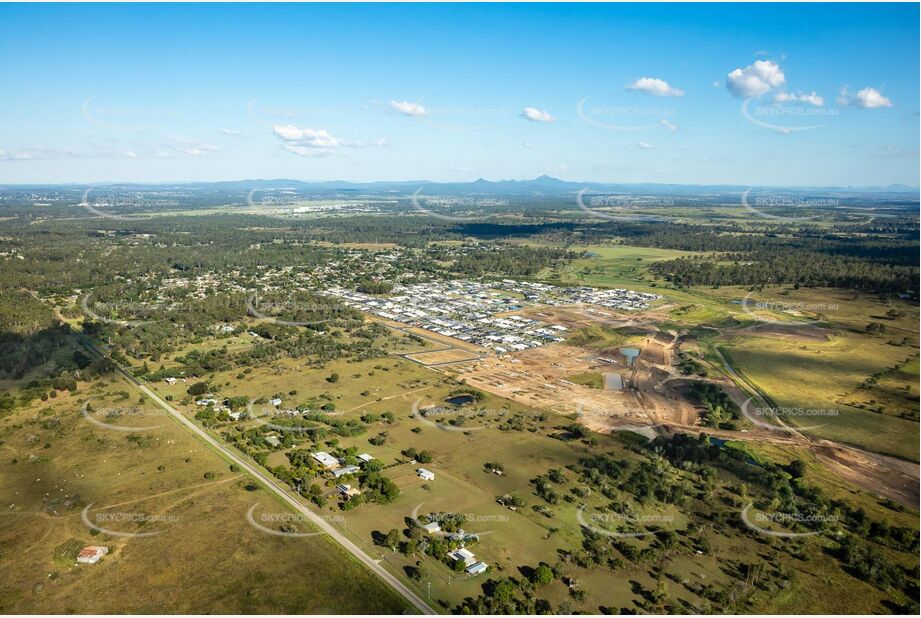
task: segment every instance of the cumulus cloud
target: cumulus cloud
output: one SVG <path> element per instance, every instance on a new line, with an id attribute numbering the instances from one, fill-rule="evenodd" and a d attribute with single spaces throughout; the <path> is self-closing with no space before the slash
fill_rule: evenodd
<path id="1" fill-rule="evenodd" d="M 680 89 L 672 87 L 664 80 L 656 78 L 646 77 L 641 77 L 631 84 L 627 86 L 627 90 L 642 92 L 648 94 L 655 96 L 680 97 L 684 95 L 684 91 Z"/>
<path id="2" fill-rule="evenodd" d="M 636 144 L 637 148 L 642 149 L 650 149 L 655 148 L 650 144 L 646 142 L 641 141 Z"/>
<path id="3" fill-rule="evenodd" d="M 406 101 L 399 101 L 391 100 L 389 103 L 390 108 L 405 115 L 417 117 L 427 116 L 427 111 L 424 106 Z"/>
<path id="4" fill-rule="evenodd" d="M 890 99 L 872 87 L 866 87 L 858 91 L 855 95 L 851 96 L 846 86 L 842 89 L 841 94 L 838 99 L 839 104 L 866 109 L 871 109 L 885 107 L 892 107 L 893 105 Z"/>
<path id="5" fill-rule="evenodd" d="M 824 103 L 824 99 L 814 91 L 810 93 L 794 93 L 780 92 L 776 94 L 775 101 L 780 103 L 789 102 L 801 102 L 810 104 L 814 106 L 822 106 Z"/>
<path id="6" fill-rule="evenodd" d="M 285 125 L 274 125 L 273 130 L 274 135 L 280 139 L 285 150 L 301 156 L 324 156 L 330 153 L 332 149 L 343 147 L 355 148 L 374 147 L 386 146 L 386 141 L 382 138 L 366 143 L 355 141 L 343 140 L 332 135 L 325 129 L 302 128 L 291 124 Z"/>
<path id="7" fill-rule="evenodd" d="M 532 122 L 555 122 L 556 118 L 551 115 L 548 111 L 542 110 L 532 107 L 525 107 L 520 116 Z"/>
<path id="8" fill-rule="evenodd" d="M 300 128 L 291 124 L 285 125 L 274 125 L 273 130 L 274 134 L 285 142 L 289 142 L 296 143 L 302 146 L 316 148 L 332 148 L 344 145 L 341 141 L 334 137 L 327 131 L 322 129 Z"/>
<path id="9" fill-rule="evenodd" d="M 726 80 L 726 87 L 732 95 L 740 98 L 757 97 L 761 96 L 772 90 L 783 86 L 785 82 L 785 76 L 780 66 L 772 61 L 757 60 L 752 64 L 743 68 L 737 68 L 728 74 Z"/>

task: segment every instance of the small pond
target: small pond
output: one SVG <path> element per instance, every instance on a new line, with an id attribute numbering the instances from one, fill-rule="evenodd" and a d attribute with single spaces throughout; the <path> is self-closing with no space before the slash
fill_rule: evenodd
<path id="1" fill-rule="evenodd" d="M 635 359 L 639 356 L 641 352 L 639 348 L 631 347 L 625 347 L 620 350 L 623 355 L 627 358 L 628 365 L 631 366 L 634 364 Z"/>

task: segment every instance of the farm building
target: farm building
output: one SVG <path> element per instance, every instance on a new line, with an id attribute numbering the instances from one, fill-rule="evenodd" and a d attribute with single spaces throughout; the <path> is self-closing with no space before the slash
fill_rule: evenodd
<path id="1" fill-rule="evenodd" d="M 479 561 L 481 562 L 476 562 L 465 569 L 466 573 L 470 575 L 476 575 L 480 574 L 484 572 L 488 569 L 488 565 L 486 563 Z"/>
<path id="2" fill-rule="evenodd" d="M 418 468 L 416 471 L 418 476 L 424 480 L 433 481 L 435 477 L 434 473 L 424 468 Z"/>
<path id="3" fill-rule="evenodd" d="M 108 553 L 108 547 L 102 546 L 87 546 L 80 551 L 77 557 L 77 562 L 85 564 L 94 564 L 99 561 L 102 557 Z"/>
<path id="4" fill-rule="evenodd" d="M 423 529 L 430 534 L 440 532 L 441 530 L 440 524 L 436 520 L 435 522 L 431 522 L 422 526 Z"/>

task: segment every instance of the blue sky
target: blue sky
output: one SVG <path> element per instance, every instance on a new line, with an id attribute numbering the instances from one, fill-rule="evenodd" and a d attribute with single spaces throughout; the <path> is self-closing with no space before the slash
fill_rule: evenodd
<path id="1" fill-rule="evenodd" d="M 0 40 L 0 183 L 211 180 L 257 178 L 377 180 L 451 180 L 530 178 L 543 174 L 579 181 L 773 185 L 919 185 L 919 69 L 917 4 L 507 5 L 5 5 L 0 5 L 4 35 Z"/>

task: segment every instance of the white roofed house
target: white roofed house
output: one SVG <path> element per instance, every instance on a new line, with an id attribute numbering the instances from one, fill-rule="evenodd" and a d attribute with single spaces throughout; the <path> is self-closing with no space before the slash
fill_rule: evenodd
<path id="1" fill-rule="evenodd" d="M 464 562 L 465 567 L 469 567 L 477 562 L 474 554 L 465 548 L 461 548 L 447 553 L 447 555 L 454 560 Z"/>
<path id="2" fill-rule="evenodd" d="M 340 464 L 339 460 L 328 453 L 320 451 L 320 452 L 311 453 L 312 458 L 328 469 L 338 468 Z"/>
<path id="3" fill-rule="evenodd" d="M 342 467 L 333 470 L 333 474 L 334 478 L 339 478 L 343 476 L 356 473 L 360 471 L 360 469 L 358 466 L 351 465 Z"/>
<path id="4" fill-rule="evenodd" d="M 421 526 L 425 531 L 431 534 L 436 533 L 441 531 L 440 522 L 434 521 L 429 523 L 428 523 Z"/>
<path id="5" fill-rule="evenodd" d="M 470 575 L 477 575 L 483 573 L 488 570 L 488 565 L 481 561 L 470 565 L 465 569 L 465 572 Z"/>
<path id="6" fill-rule="evenodd" d="M 435 474 L 432 472 L 424 468 L 418 468 L 416 471 L 417 475 L 424 480 L 431 481 L 435 480 Z"/>

